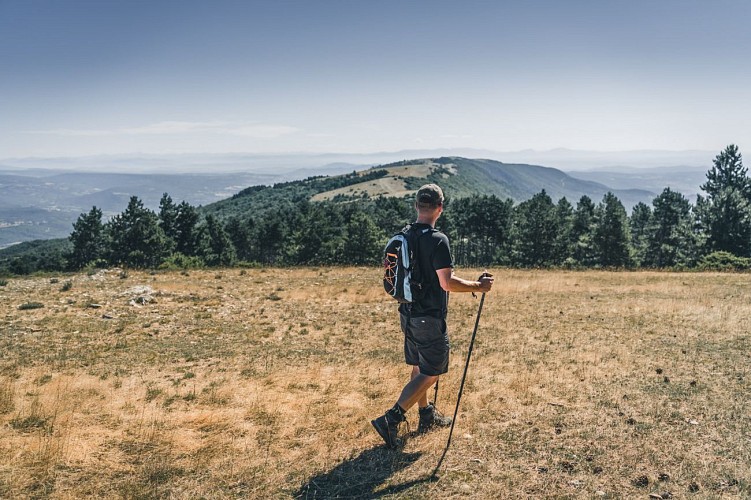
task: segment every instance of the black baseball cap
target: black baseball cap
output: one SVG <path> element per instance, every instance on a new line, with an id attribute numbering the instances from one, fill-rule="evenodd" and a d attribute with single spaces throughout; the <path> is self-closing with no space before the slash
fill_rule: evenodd
<path id="1" fill-rule="evenodd" d="M 440 187 L 435 184 L 425 184 L 417 191 L 416 202 L 419 208 L 436 208 L 444 203 L 444 196 Z"/>

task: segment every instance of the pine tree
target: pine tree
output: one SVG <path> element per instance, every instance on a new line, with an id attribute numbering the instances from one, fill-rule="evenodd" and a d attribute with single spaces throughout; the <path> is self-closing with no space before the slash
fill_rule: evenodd
<path id="1" fill-rule="evenodd" d="M 596 262 L 596 250 L 593 241 L 593 234 L 595 226 L 595 204 L 588 196 L 583 195 L 577 203 L 576 209 L 574 213 L 571 232 L 571 239 L 573 243 L 573 252 L 572 257 L 575 264 L 587 267 L 594 265 Z"/>
<path id="2" fill-rule="evenodd" d="M 514 223 L 514 238 L 512 250 L 512 256 L 513 262 L 524 267 L 544 267 L 552 265 L 555 249 L 555 242 L 558 230 L 558 223 L 553 202 L 543 189 L 541 192 L 516 207 L 516 215 Z"/>
<path id="3" fill-rule="evenodd" d="M 709 249 L 715 251 L 726 251 L 741 257 L 751 256 L 751 181 L 742 162 L 742 158 L 737 146 L 729 145 L 714 159 L 713 166 L 707 173 L 707 182 L 700 187 L 707 193 L 706 201 L 696 202 L 704 232 L 708 240 Z"/>
<path id="4" fill-rule="evenodd" d="M 205 264 L 209 266 L 229 266 L 235 261 L 235 251 L 231 241 L 227 233 L 221 223 L 211 214 L 206 216 L 205 222 L 199 229 L 199 239 L 200 243 L 199 248 L 199 253 Z"/>
<path id="5" fill-rule="evenodd" d="M 593 238 L 594 247 L 597 252 L 598 263 L 605 267 L 627 267 L 632 264 L 629 229 L 626 211 L 619 199 L 609 191 L 598 206 L 595 213 L 597 222 L 594 229 Z"/>
<path id="6" fill-rule="evenodd" d="M 556 206 L 555 213 L 557 221 L 558 231 L 555 239 L 554 248 L 555 246 L 553 261 L 555 265 L 562 265 L 567 262 L 571 262 L 574 246 L 573 236 L 574 214 L 573 208 L 566 198 L 561 198 Z"/>
<path id="7" fill-rule="evenodd" d="M 82 213 L 73 225 L 73 231 L 69 237 L 73 247 L 72 251 L 67 257 L 69 265 L 72 269 L 80 269 L 88 264 L 104 257 L 105 247 L 104 226 L 102 222 L 102 210 L 95 206 L 86 214 Z"/>
<path id="8" fill-rule="evenodd" d="M 144 207 L 143 202 L 136 196 L 132 196 L 125 211 L 115 216 L 105 227 L 110 240 L 109 251 L 109 260 L 111 264 L 127 266 L 137 268 L 153 268 L 161 264 L 169 253 L 169 243 L 159 225 L 156 213 Z"/>
<path id="9" fill-rule="evenodd" d="M 166 191 L 162 196 L 159 207 L 160 209 L 158 214 L 160 227 L 169 241 L 171 248 L 175 248 L 178 236 L 176 222 L 178 214 L 178 206 L 173 201 Z"/>
<path id="10" fill-rule="evenodd" d="M 385 243 L 385 234 L 378 228 L 370 217 L 365 213 L 361 211 L 356 211 L 350 218 L 346 225 L 345 232 L 345 239 L 342 254 L 342 263 L 358 265 L 372 265 L 380 263 L 382 249 Z"/>
<path id="11" fill-rule="evenodd" d="M 680 193 L 673 191 L 669 188 L 665 188 L 661 194 L 653 200 L 654 209 L 647 230 L 647 246 L 644 258 L 644 265 L 660 268 L 673 267 L 677 265 L 690 265 L 694 263 L 696 256 L 696 241 L 693 231 L 693 217 L 689 201 Z"/>
<path id="12" fill-rule="evenodd" d="M 187 256 L 197 256 L 199 251 L 198 244 L 198 236 L 197 226 L 199 219 L 199 215 L 195 208 L 183 200 L 176 208 L 176 213 L 174 223 L 175 250 L 180 253 Z"/>
<path id="13" fill-rule="evenodd" d="M 747 170 L 743 165 L 742 156 L 737 145 L 731 144 L 726 147 L 722 152 L 715 157 L 712 168 L 706 173 L 707 181 L 700 188 L 707 193 L 709 199 L 719 196 L 724 189 L 731 188 L 737 189 L 745 199 L 751 202 L 751 180 L 747 174 Z"/>
<path id="14" fill-rule="evenodd" d="M 644 262 L 646 251 L 649 241 L 649 227 L 652 215 L 652 210 L 647 204 L 640 202 L 633 208 L 630 220 L 631 238 L 632 246 L 634 250 L 634 261 L 637 266 L 645 265 Z"/>
<path id="15" fill-rule="evenodd" d="M 231 217 L 225 225 L 225 229 L 234 247 L 237 258 L 242 261 L 248 261 L 252 260 L 253 251 L 251 246 L 252 240 L 251 234 L 253 225 L 252 219 L 242 220 L 237 217 Z"/>

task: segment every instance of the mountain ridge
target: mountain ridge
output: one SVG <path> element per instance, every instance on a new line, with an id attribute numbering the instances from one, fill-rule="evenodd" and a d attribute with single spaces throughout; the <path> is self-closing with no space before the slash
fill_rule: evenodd
<path id="1" fill-rule="evenodd" d="M 407 160 L 373 167 L 368 169 L 337 176 L 315 177 L 263 187 L 259 186 L 248 188 L 229 199 L 219 201 L 203 207 L 204 211 L 222 218 L 240 215 L 247 212 L 261 213 L 268 207 L 276 207 L 279 202 L 287 200 L 333 201 L 348 202 L 363 198 L 381 196 L 401 198 L 413 194 L 422 184 L 433 182 L 441 185 L 447 198 L 461 198 L 473 195 L 494 195 L 504 199 L 509 198 L 518 203 L 544 190 L 555 200 L 565 197 L 574 205 L 584 194 L 597 203 L 607 192 L 613 192 L 628 209 L 640 202 L 650 203 L 656 193 L 637 189 L 618 190 L 593 181 L 577 179 L 558 169 L 536 165 L 520 164 L 509 164 L 487 159 L 471 159 L 459 157 L 442 157 Z"/>

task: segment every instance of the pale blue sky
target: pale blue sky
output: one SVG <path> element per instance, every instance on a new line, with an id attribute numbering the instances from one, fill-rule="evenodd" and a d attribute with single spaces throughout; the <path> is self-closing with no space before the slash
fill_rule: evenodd
<path id="1" fill-rule="evenodd" d="M 468 147 L 507 151 L 564 147 L 591 150 L 680 149 L 719 150 L 728 143 L 747 144 L 751 134 L 751 4 L 748 0 L 515 1 L 277 1 L 0 0 L 0 158 L 130 153 L 263 152 L 367 152 L 433 148 Z"/>

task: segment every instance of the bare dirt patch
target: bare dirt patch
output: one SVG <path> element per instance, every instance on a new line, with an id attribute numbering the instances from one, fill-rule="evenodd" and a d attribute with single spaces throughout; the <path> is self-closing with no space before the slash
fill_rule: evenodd
<path id="1" fill-rule="evenodd" d="M 442 167 L 451 172 L 456 169 L 451 165 L 439 165 L 429 161 L 402 166 L 384 168 L 389 173 L 385 177 L 347 186 L 315 195 L 311 200 L 316 201 L 330 200 L 339 195 L 360 197 L 364 195 L 371 197 L 377 196 L 400 197 L 414 194 L 416 190 L 407 188 L 404 179 L 408 177 L 427 178 L 435 169 Z M 360 175 L 369 172 L 365 170 Z"/>

